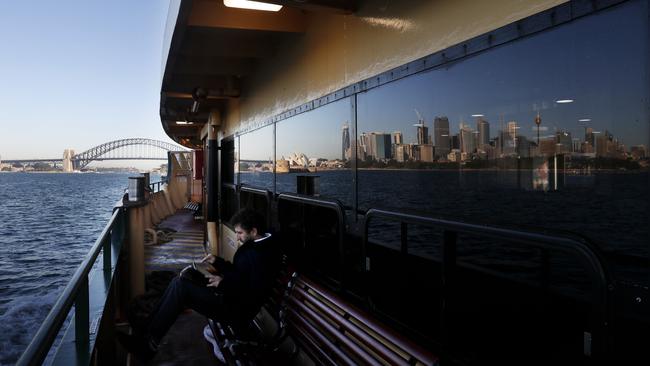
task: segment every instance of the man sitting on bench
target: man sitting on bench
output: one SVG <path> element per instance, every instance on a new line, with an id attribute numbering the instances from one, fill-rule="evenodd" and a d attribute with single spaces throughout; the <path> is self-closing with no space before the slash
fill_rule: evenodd
<path id="1" fill-rule="evenodd" d="M 207 285 L 202 285 L 179 276 L 174 278 L 166 290 L 155 309 L 149 317 L 147 329 L 140 334 L 129 335 L 118 332 L 118 337 L 123 345 L 140 360 L 147 361 L 155 355 L 159 343 L 182 311 L 188 307 L 201 314 L 219 321 L 236 326 L 246 325 L 259 311 L 269 293 L 280 267 L 281 260 L 279 246 L 274 237 L 265 231 L 264 216 L 251 209 L 243 209 L 232 217 L 232 221 L 238 241 L 243 243 L 236 252 L 232 264 L 209 254 L 204 261 L 214 265 L 218 274 L 208 276 Z"/>

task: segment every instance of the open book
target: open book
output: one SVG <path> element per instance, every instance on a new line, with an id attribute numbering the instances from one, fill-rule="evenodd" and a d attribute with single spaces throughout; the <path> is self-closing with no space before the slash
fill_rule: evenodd
<path id="1" fill-rule="evenodd" d="M 193 268 L 198 271 L 205 276 L 209 275 L 213 275 L 217 274 L 217 272 L 215 268 L 210 264 L 205 262 L 199 262 L 193 261 L 192 264 L 192 268 Z"/>
<path id="2" fill-rule="evenodd" d="M 207 263 L 203 262 L 194 262 L 186 267 L 181 271 L 180 276 L 185 279 L 193 282 L 199 285 L 204 286 L 208 284 L 208 279 L 205 275 L 213 275 L 217 273 L 213 266 Z"/>

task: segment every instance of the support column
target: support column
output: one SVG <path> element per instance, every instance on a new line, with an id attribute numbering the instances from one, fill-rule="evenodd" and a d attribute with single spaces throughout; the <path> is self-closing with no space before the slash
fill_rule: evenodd
<path id="1" fill-rule="evenodd" d="M 130 299 L 145 292 L 144 257 L 144 206 L 132 206 L 128 208 L 129 231 L 128 235 L 129 241 L 129 262 L 130 284 Z"/>
<path id="2" fill-rule="evenodd" d="M 218 255 L 218 172 L 218 151 L 217 130 L 221 123 L 220 111 L 212 111 L 209 117 L 209 121 L 207 147 L 207 162 L 205 162 L 206 172 L 206 200 L 207 210 L 206 217 L 208 246 L 209 244 L 210 252 L 214 255 Z"/>

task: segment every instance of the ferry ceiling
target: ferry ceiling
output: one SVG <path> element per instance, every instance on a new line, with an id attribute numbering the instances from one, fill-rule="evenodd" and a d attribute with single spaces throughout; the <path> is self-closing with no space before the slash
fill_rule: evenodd
<path id="1" fill-rule="evenodd" d="M 309 17 L 320 13 L 335 14 L 352 14 L 357 6 L 357 1 L 335 0 L 301 0 L 267 1 L 263 3 L 283 6 L 279 11 L 264 11 L 235 8 L 226 6 L 227 0 L 172 0 L 169 17 L 165 42 L 167 57 L 162 80 L 160 114 L 162 124 L 167 134 L 174 140 L 185 147 L 198 149 L 202 147 L 201 137 L 211 113 L 223 113 L 231 101 L 240 97 L 247 77 L 255 73 L 259 66 L 279 52 L 281 47 L 304 35 L 309 24 Z"/>

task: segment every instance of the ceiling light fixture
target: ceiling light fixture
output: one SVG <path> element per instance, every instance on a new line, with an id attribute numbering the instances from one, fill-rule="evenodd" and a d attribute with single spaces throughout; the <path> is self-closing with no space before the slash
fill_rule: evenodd
<path id="1" fill-rule="evenodd" d="M 223 3 L 226 7 L 237 8 L 256 10 L 278 12 L 282 7 L 282 5 L 271 4 L 262 2 L 255 1 L 239 0 L 223 0 Z"/>
<path id="2" fill-rule="evenodd" d="M 556 103 L 561 104 L 571 103 L 575 101 L 572 99 L 563 99 L 561 100 L 557 100 Z"/>

